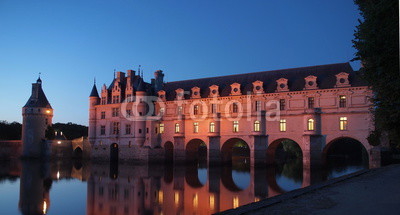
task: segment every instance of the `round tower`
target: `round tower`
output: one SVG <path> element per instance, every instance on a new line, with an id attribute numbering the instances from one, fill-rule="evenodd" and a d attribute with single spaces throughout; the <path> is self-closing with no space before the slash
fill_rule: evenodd
<path id="1" fill-rule="evenodd" d="M 89 142 L 93 144 L 95 142 L 96 138 L 96 105 L 99 105 L 100 103 L 100 98 L 97 90 L 96 83 L 94 83 L 91 93 L 89 97 L 89 135 L 88 133 Z"/>
<path id="2" fill-rule="evenodd" d="M 23 146 L 22 157 L 29 157 L 38 158 L 43 156 L 45 152 L 45 135 L 47 127 L 52 125 L 53 110 L 44 93 L 42 87 L 42 82 L 40 76 L 36 82 L 32 84 L 32 93 L 28 101 L 22 109 L 23 122 L 22 127 L 22 142 Z"/>
<path id="3" fill-rule="evenodd" d="M 136 144 L 142 147 L 145 141 L 146 133 L 146 125 L 145 116 L 147 113 L 147 109 L 146 96 L 147 96 L 145 84 L 142 78 L 140 78 L 136 91 L 136 99 L 135 106 L 136 110 L 135 112 L 136 118 L 134 123 L 135 125 L 135 130 Z"/>

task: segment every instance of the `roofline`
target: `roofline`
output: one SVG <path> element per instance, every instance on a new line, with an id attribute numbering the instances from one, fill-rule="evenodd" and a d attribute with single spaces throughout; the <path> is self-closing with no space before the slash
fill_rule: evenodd
<path id="1" fill-rule="evenodd" d="M 337 63 L 318 65 L 311 66 L 295 67 L 283 69 L 271 70 L 266 71 L 262 71 L 247 73 L 234 74 L 230 75 L 217 76 L 201 78 L 189 79 L 176 81 L 168 82 L 164 83 L 166 84 L 173 83 L 187 81 L 202 80 L 206 79 L 215 78 L 230 77 L 240 75 L 247 75 L 260 73 L 269 72 L 273 72 L 285 70 L 292 70 L 299 69 L 316 67 L 323 66 L 327 66 L 343 64 L 348 64 L 353 71 L 354 71 L 349 62 L 346 62 L 342 63 Z"/>

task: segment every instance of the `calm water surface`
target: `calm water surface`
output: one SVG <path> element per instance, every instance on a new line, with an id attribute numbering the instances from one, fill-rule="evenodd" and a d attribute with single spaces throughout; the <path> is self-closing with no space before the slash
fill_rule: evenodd
<path id="1" fill-rule="evenodd" d="M 367 168 L 365 165 L 348 161 L 328 165 L 322 170 L 316 171 L 309 168 L 303 168 L 301 161 L 295 160 L 273 166 L 257 167 L 250 167 L 247 161 L 240 160 L 229 166 L 207 168 L 206 165 L 188 165 L 184 166 L 160 165 L 132 165 L 122 164 L 116 165 L 74 162 L 55 162 L 51 163 L 10 161 L 0 163 L 0 214 L 64 214 L 111 215 L 156 214 L 160 215 L 179 214 L 209 214 L 233 208 L 323 181 Z"/>

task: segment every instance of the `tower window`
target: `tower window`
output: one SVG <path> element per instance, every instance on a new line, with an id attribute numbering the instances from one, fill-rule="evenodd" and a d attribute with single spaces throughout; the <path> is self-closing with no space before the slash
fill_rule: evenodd
<path id="1" fill-rule="evenodd" d="M 130 124 L 126 124 L 125 129 L 125 134 L 131 134 L 131 125 Z"/>
<path id="2" fill-rule="evenodd" d="M 308 108 L 310 109 L 314 108 L 314 97 L 308 97 Z"/>
<path id="3" fill-rule="evenodd" d="M 162 134 L 164 133 L 164 124 L 160 123 L 159 126 L 159 133 Z"/>
<path id="4" fill-rule="evenodd" d="M 237 103 L 233 103 L 232 106 L 232 112 L 234 113 L 238 113 L 238 104 Z"/>
<path id="5" fill-rule="evenodd" d="M 194 133 L 198 133 L 199 131 L 199 124 L 200 123 L 196 122 L 192 125 L 194 125 Z"/>
<path id="6" fill-rule="evenodd" d="M 233 132 L 239 132 L 239 122 L 238 121 L 234 121 L 233 124 Z"/>
<path id="7" fill-rule="evenodd" d="M 255 132 L 259 132 L 260 130 L 260 121 L 255 121 L 254 124 L 254 130 Z"/>
<path id="8" fill-rule="evenodd" d="M 315 123 L 314 119 L 308 119 L 307 128 L 309 131 L 314 131 L 315 129 Z"/>
<path id="9" fill-rule="evenodd" d="M 175 126 L 175 133 L 179 133 L 180 131 L 180 127 L 179 123 L 176 123 Z"/>
<path id="10" fill-rule="evenodd" d="M 340 95 L 339 98 L 339 107 L 344 108 L 342 107 L 346 107 L 346 96 L 344 95 Z"/>
<path id="11" fill-rule="evenodd" d="M 285 99 L 280 99 L 280 103 L 279 101 L 280 106 L 280 110 L 285 110 Z"/>
<path id="12" fill-rule="evenodd" d="M 286 130 L 286 119 L 281 119 L 280 122 L 280 130 L 281 132 L 285 132 Z"/>
<path id="13" fill-rule="evenodd" d="M 215 132 L 215 124 L 216 123 L 212 122 L 210 124 L 210 132 L 213 133 Z"/>
<path id="14" fill-rule="evenodd" d="M 104 125 L 100 126 L 100 135 L 105 135 L 106 131 L 105 132 L 106 129 Z"/>
<path id="15" fill-rule="evenodd" d="M 339 126 L 340 130 L 347 130 L 347 126 L 348 122 L 347 121 L 347 117 L 340 117 L 339 122 Z"/>
<path id="16" fill-rule="evenodd" d="M 193 114 L 196 115 L 200 114 L 199 113 L 199 105 L 195 105 L 193 110 Z"/>

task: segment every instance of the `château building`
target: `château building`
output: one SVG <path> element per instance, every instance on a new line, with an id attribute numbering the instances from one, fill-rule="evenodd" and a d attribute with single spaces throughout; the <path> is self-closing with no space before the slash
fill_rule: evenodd
<path id="1" fill-rule="evenodd" d="M 170 82 L 164 83 L 164 71 L 156 71 L 150 83 L 145 82 L 141 76 L 134 71 L 118 72 L 109 86 L 103 85 L 99 93 L 95 84 L 90 95 L 89 126 L 89 140 L 92 146 L 91 155 L 93 159 L 132 161 L 158 161 L 170 158 L 176 162 L 195 159 L 199 147 L 207 147 L 207 162 L 229 161 L 232 156 L 232 149 L 237 143 L 246 145 L 250 152 L 251 163 L 273 162 L 275 150 L 282 140 L 293 140 L 302 150 L 304 165 L 321 162 L 331 145 L 352 142 L 358 143 L 371 155 L 373 147 L 366 140 L 373 127 L 373 123 L 370 112 L 372 92 L 351 67 L 349 63 L 334 64 L 269 71 Z M 369 156 L 370 162 L 373 156 Z"/>

